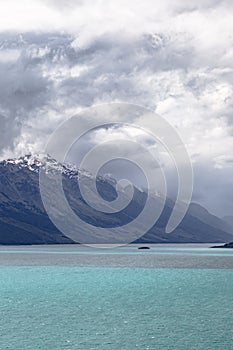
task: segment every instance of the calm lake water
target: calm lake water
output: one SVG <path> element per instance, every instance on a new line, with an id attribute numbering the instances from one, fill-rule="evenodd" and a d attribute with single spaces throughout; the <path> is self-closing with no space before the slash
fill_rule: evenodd
<path id="1" fill-rule="evenodd" d="M 77 246 L 60 246 L 0 247 L 0 349 L 21 350 L 51 350 L 92 350 L 175 349 L 179 350 L 200 349 L 206 350 L 221 349 L 233 349 L 233 250 L 221 249 L 209 249 L 207 245 L 171 245 L 161 246 L 155 245 L 148 251 L 140 251 L 135 246 L 125 247 L 109 250 L 101 250 Z"/>

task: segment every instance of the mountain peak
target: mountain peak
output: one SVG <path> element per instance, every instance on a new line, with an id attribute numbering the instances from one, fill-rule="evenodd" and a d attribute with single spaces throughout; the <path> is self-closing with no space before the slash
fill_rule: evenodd
<path id="1" fill-rule="evenodd" d="M 67 164 L 64 165 L 58 162 L 48 154 L 41 153 L 39 154 L 27 154 L 18 158 L 13 158 L 5 160 L 1 162 L 4 165 L 11 164 L 20 168 L 27 168 L 32 171 L 38 172 L 40 168 L 42 168 L 46 166 L 50 168 L 51 169 L 58 170 L 63 172 L 66 170 L 77 170 L 78 169 L 74 169 L 74 166 L 70 166 Z"/>
<path id="2" fill-rule="evenodd" d="M 1 163 L 4 165 L 13 164 L 11 165 L 17 166 L 20 168 L 27 168 L 32 171 L 38 171 L 39 168 L 46 165 L 47 164 L 52 162 L 53 163 L 57 163 L 56 161 L 49 156 L 44 154 L 27 154 L 18 158 L 13 158 L 2 161 Z"/>
<path id="3" fill-rule="evenodd" d="M 15 169 L 26 169 L 32 172 L 39 173 L 40 169 L 45 169 L 45 171 L 51 173 L 55 172 L 59 172 L 66 176 L 70 178 L 76 178 L 81 177 L 94 179 L 94 176 L 88 171 L 84 169 L 79 169 L 76 165 L 67 163 L 61 163 L 56 160 L 49 155 L 44 153 L 38 154 L 27 154 L 18 158 L 13 158 L 1 161 L 0 165 L 5 166 L 11 165 L 11 171 L 15 171 Z M 112 183 L 114 181 L 107 178 L 103 178 L 107 182 Z M 103 177 L 99 176 L 97 177 L 100 179 Z"/>

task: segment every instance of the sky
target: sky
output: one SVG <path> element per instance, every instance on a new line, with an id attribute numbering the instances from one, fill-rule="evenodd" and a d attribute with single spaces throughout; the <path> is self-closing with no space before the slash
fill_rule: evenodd
<path id="1" fill-rule="evenodd" d="M 218 216 L 233 215 L 233 15 L 233 2 L 229 0 L 201 0 L 193 2 L 182 0 L 145 1 L 131 0 L 68 0 L 64 1 L 42 0 L 0 0 L 0 158 L 17 157 L 26 153 L 40 152 L 52 131 L 65 120 L 82 109 L 99 103 L 118 102 L 135 103 L 150 109 L 166 119 L 177 131 L 185 143 L 193 164 L 194 172 L 194 187 L 193 200 L 202 204 Z M 97 143 L 104 138 L 120 137 L 124 134 L 128 134 L 133 130 L 103 131 L 92 134 L 92 142 Z"/>

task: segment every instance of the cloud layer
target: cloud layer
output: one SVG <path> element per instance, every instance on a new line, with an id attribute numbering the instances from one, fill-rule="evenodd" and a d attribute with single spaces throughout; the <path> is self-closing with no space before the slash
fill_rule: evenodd
<path id="1" fill-rule="evenodd" d="M 192 4 L 182 0 L 167 0 L 156 3 L 152 0 L 142 1 L 79 1 L 25 0 L 19 1 L 0 2 L 0 10 L 3 19 L 0 24 L 0 124 L 1 128 L 0 149 L 1 158 L 20 155 L 29 152 L 40 152 L 49 135 L 61 122 L 81 109 L 97 103 L 119 101 L 134 103 L 150 108 L 164 117 L 177 129 L 186 144 L 194 165 L 195 173 L 195 185 L 194 198 L 208 206 L 213 211 L 221 215 L 233 213 L 233 197 L 228 190 L 233 187 L 232 167 L 233 131 L 232 127 L 233 83 L 233 5 L 231 1 L 215 1 L 205 0 Z"/>

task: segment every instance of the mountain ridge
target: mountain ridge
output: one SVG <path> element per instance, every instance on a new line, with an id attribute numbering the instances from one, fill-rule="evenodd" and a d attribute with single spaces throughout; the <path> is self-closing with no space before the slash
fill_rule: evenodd
<path id="1" fill-rule="evenodd" d="M 39 244 L 74 243 L 74 241 L 60 232 L 50 220 L 45 210 L 40 196 L 39 185 L 39 171 L 41 167 L 45 167 L 49 164 L 50 171 L 60 171 L 62 174 L 64 190 L 74 212 L 78 215 L 85 221 L 95 226 L 106 227 L 121 226 L 133 220 L 142 209 L 146 199 L 146 194 L 135 187 L 132 202 L 123 212 L 112 215 L 108 215 L 104 213 L 97 213 L 90 208 L 83 200 L 77 184 L 77 177 L 84 176 L 87 181 L 93 181 L 93 176 L 89 173 L 82 169 L 78 169 L 72 165 L 58 163 L 48 155 L 26 155 L 17 159 L 11 159 L 0 161 L 0 244 Z M 221 219 L 214 216 L 207 212 L 205 208 L 199 206 L 198 210 L 203 214 L 201 216 L 192 209 L 194 204 L 191 204 L 188 212 L 179 226 L 173 233 L 169 234 L 165 233 L 165 227 L 172 209 L 172 201 L 168 200 L 161 215 L 156 224 L 142 237 L 134 241 L 137 243 L 197 243 L 212 242 L 220 243 L 233 240 L 233 235 L 228 231 L 224 229 L 224 224 Z M 111 202 L 117 196 L 114 178 L 97 177 L 97 186 L 103 198 Z M 217 228 L 212 226 L 214 222 L 219 224 Z M 159 200 L 159 197 L 155 197 L 154 203 Z"/>

